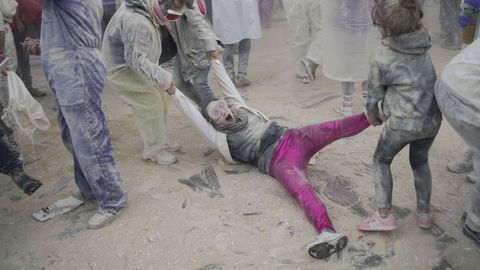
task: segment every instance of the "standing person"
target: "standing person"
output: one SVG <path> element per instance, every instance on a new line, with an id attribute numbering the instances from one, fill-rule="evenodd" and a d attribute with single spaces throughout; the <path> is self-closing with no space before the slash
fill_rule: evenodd
<path id="1" fill-rule="evenodd" d="M 173 33 L 178 53 L 175 59 L 174 74 L 175 86 L 196 103 L 201 109 L 205 108 L 215 97 L 213 92 L 208 83 L 208 77 L 211 61 L 217 59 L 218 55 L 218 46 L 216 37 L 207 21 L 206 21 L 202 12 L 206 13 L 206 10 L 200 10 L 199 6 L 195 0 L 193 5 L 193 9 L 187 9 L 183 15 L 178 20 L 173 23 Z"/>
<path id="2" fill-rule="evenodd" d="M 477 179 L 480 178 L 480 140 L 479 140 L 480 128 L 480 38 L 464 49 L 447 64 L 442 73 L 437 83 L 435 90 L 435 95 L 439 106 L 445 118 L 454 129 L 470 147 L 473 153 L 473 174 Z M 480 181 L 476 181 L 470 196 L 466 209 L 462 218 L 463 229 L 463 233 L 480 245 Z"/>
<path id="3" fill-rule="evenodd" d="M 178 151 L 180 147 L 177 143 L 168 142 L 166 134 L 166 120 L 168 105 L 168 93 L 172 94 L 175 90 L 171 74 L 160 66 L 159 62 L 162 51 L 162 36 L 159 29 L 171 21 L 176 20 L 182 16 L 185 6 L 192 8 L 193 0 L 126 0 L 114 15 L 106 29 L 103 42 L 102 50 L 108 69 L 108 81 L 115 91 L 130 104 L 131 108 L 144 143 L 144 149 L 142 153 L 143 159 L 166 165 L 175 163 L 177 159 L 171 152 Z"/>
<path id="4" fill-rule="evenodd" d="M 226 45 L 223 54 L 223 62 L 230 78 L 234 82 L 237 87 L 246 87 L 252 84 L 247 78 L 247 74 L 248 64 L 251 47 L 251 39 L 257 39 L 261 38 L 261 28 L 258 8 L 258 4 L 256 0 L 212 0 L 213 18 L 213 29 L 218 38 Z M 234 57 L 235 51 L 238 46 L 238 65 L 237 72 L 235 72 Z"/>
<path id="5" fill-rule="evenodd" d="M 393 182 L 390 167 L 395 156 L 406 146 L 410 145 L 410 163 L 413 173 L 417 199 L 416 215 L 417 225 L 421 228 L 430 228 L 432 224 L 432 216 L 430 208 L 431 186 L 432 178 L 428 162 L 428 152 L 441 125 L 441 115 L 434 96 L 434 90 L 436 75 L 429 52 L 431 45 L 430 34 L 421 21 L 423 14 L 420 5 L 417 0 L 386 0 L 375 5 L 372 14 L 373 20 L 382 36 L 381 45 L 375 53 L 371 61 L 366 108 L 369 120 L 372 125 L 378 125 L 385 121 L 385 125 L 380 136 L 373 158 L 373 163 L 376 193 L 376 205 L 378 209 L 375 214 L 358 224 L 357 229 L 364 231 L 388 231 L 396 229 L 396 219 L 392 212 L 392 196 Z"/>
<path id="6" fill-rule="evenodd" d="M 462 32 L 459 26 L 457 21 L 457 17 L 461 10 L 461 6 L 462 0 L 440 0 L 440 5 L 439 18 L 441 29 L 441 36 L 443 39 L 442 45 L 446 48 L 452 50 L 460 50 L 462 47 L 462 37 L 461 39 Z"/>
<path id="7" fill-rule="evenodd" d="M 116 0 L 102 0 L 103 6 L 103 13 L 101 25 L 102 25 L 102 34 L 104 33 L 107 26 L 112 17 L 116 11 L 117 9 L 117 5 Z"/>
<path id="8" fill-rule="evenodd" d="M 17 12 L 13 22 L 12 27 L 16 50 L 17 53 L 18 65 L 16 72 L 25 84 L 25 86 L 33 97 L 41 97 L 47 94 L 37 88 L 33 87 L 29 55 L 23 50 L 22 43 L 28 38 L 38 39 L 40 34 L 40 29 L 42 14 L 42 8 L 43 0 L 18 0 L 18 4 Z"/>
<path id="9" fill-rule="evenodd" d="M 101 44 L 101 34 L 102 2 L 97 0 L 45 0 L 43 6 L 43 12 L 41 38 L 41 54 L 44 71 L 50 86 L 55 95 L 58 111 L 58 120 L 63 142 L 72 155 L 74 163 L 74 171 L 75 181 L 83 198 L 88 199 L 94 199 L 98 202 L 99 208 L 88 221 L 88 228 L 97 229 L 111 222 L 123 208 L 127 202 L 127 194 L 122 185 L 122 180 L 114 159 L 110 136 L 105 116 L 101 107 L 101 96 L 104 86 L 106 71 L 99 48 Z"/>
<path id="10" fill-rule="evenodd" d="M 295 128 L 284 127 L 269 119 L 259 111 L 249 107 L 238 93 L 219 61 L 214 61 L 212 65 L 215 74 L 225 95 L 225 99 L 211 101 L 201 115 L 181 93 L 177 92 L 174 97 L 178 107 L 209 142 L 215 148 L 229 161 L 236 160 L 257 167 L 260 173 L 268 174 L 277 180 L 299 204 L 303 211 L 318 233 L 316 239 L 306 246 L 308 254 L 319 259 L 324 259 L 341 250 L 346 246 L 348 239 L 346 235 L 335 230 L 324 205 L 314 190 L 308 177 L 308 163 L 313 155 L 336 140 L 358 134 L 370 126 L 365 114 L 360 114 L 336 120 Z"/>
<path id="11" fill-rule="evenodd" d="M 301 82 L 307 84 L 316 78 L 316 69 L 322 64 L 323 44 L 322 21 L 321 0 L 282 0 L 285 10 L 289 28 L 290 42 L 297 62 L 296 67 L 296 78 Z"/>
<path id="12" fill-rule="evenodd" d="M 324 28 L 324 49 L 323 74 L 329 78 L 341 82 L 343 93 L 343 100 L 341 106 L 335 110 L 342 115 L 351 115 L 353 112 L 353 95 L 355 88 L 354 83 L 357 82 L 361 83 L 362 93 L 365 103 L 366 90 L 369 66 L 369 59 L 373 52 L 378 36 L 372 23 L 371 12 L 374 0 L 340 0 L 336 1 L 322 0 L 322 17 Z"/>
<path id="13" fill-rule="evenodd" d="M 13 183 L 23 190 L 25 194 L 30 195 L 34 193 L 42 184 L 42 183 L 25 173 L 20 154 L 14 141 L 12 132 L 0 118 L 0 173 L 7 175 L 12 179 Z M 10 24 L 12 19 L 16 12 L 17 4 L 16 0 L 5 0 L 0 3 L 0 92 L 0 115 L 2 115 L 4 107 L 8 101 L 8 91 L 6 70 L 15 70 L 16 66 L 16 53 L 12 33 L 10 29 Z"/>

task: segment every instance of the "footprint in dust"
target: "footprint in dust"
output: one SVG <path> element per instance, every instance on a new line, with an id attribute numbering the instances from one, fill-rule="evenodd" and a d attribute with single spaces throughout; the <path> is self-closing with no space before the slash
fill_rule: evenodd
<path id="1" fill-rule="evenodd" d="M 211 198 L 221 198 L 224 196 L 220 191 L 220 184 L 217 176 L 212 166 L 208 166 L 200 174 L 196 174 L 188 178 L 184 179 L 180 179 L 178 180 L 180 183 L 185 185 L 197 192 L 207 192 Z"/>
<path id="2" fill-rule="evenodd" d="M 396 255 L 392 244 L 388 249 L 388 253 L 384 255 L 380 255 L 373 252 L 372 249 L 377 244 L 373 241 L 367 241 L 362 235 L 358 239 L 357 243 L 351 247 L 347 249 L 349 260 L 352 265 L 357 269 L 363 269 L 374 268 L 379 267 L 385 265 L 386 261 Z"/>

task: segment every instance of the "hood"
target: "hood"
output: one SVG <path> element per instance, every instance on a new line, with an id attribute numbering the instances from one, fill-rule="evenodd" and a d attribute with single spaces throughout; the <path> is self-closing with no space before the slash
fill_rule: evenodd
<path id="1" fill-rule="evenodd" d="M 131 9 L 136 12 L 142 14 L 154 23 L 154 25 L 158 26 L 158 24 L 165 25 L 166 21 L 164 14 L 166 10 L 165 5 L 165 1 L 159 0 L 125 0 L 125 4 L 127 8 Z"/>
<path id="2" fill-rule="evenodd" d="M 417 55 L 425 54 L 430 48 L 432 46 L 430 34 L 426 27 L 423 27 L 417 31 L 400 35 L 395 37 L 388 37 L 383 39 L 381 43 L 395 51 L 406 54 Z"/>

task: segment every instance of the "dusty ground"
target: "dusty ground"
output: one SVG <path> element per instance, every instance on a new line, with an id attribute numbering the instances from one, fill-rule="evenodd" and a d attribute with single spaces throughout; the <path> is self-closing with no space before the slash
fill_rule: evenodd
<path id="1" fill-rule="evenodd" d="M 129 206 L 114 223 L 98 231 L 86 230 L 86 222 L 96 207 L 92 202 L 69 213 L 43 223 L 34 220 L 31 213 L 69 194 L 74 189 L 72 160 L 62 144 L 56 123 L 52 92 L 41 101 L 54 126 L 47 132 L 37 134 L 36 154 L 27 146 L 23 147 L 26 161 L 38 160 L 27 165 L 26 170 L 43 181 L 45 185 L 31 197 L 24 196 L 3 175 L 0 179 L 0 269 L 190 269 L 194 270 L 249 269 L 478 269 L 480 249 L 462 234 L 459 220 L 472 185 L 465 180 L 465 174 L 452 174 L 446 171 L 447 161 L 460 158 L 466 146 L 445 121 L 430 154 L 433 177 L 433 205 L 435 226 L 430 231 L 416 228 L 414 215 L 415 199 L 412 175 L 405 150 L 395 160 L 393 170 L 395 182 L 394 199 L 400 228 L 392 233 L 376 234 L 359 233 L 354 225 L 373 210 L 374 185 L 370 167 L 373 151 L 381 128 L 370 128 L 354 138 L 339 141 L 321 151 L 316 165 L 310 167 L 311 180 L 325 203 L 336 228 L 349 236 L 349 244 L 342 254 L 327 261 L 311 259 L 304 249 L 316 233 L 299 207 L 273 178 L 259 173 L 255 168 L 244 165 L 222 165 L 218 153 L 213 153 L 172 105 L 169 115 L 169 133 L 183 148 L 174 166 L 159 166 L 140 160 L 142 144 L 127 105 L 106 88 L 103 100 L 112 135 L 116 158 L 129 194 Z M 271 28 L 264 31 L 264 38 L 254 43 L 249 72 L 254 84 L 243 93 L 249 104 L 281 123 L 293 127 L 339 117 L 333 110 L 340 102 L 340 88 L 338 83 L 320 76 L 312 85 L 303 85 L 293 80 L 293 63 L 286 40 L 286 23 L 278 20 Z M 430 26 L 435 46 L 431 50 L 438 72 L 456 52 L 440 49 L 436 2 L 431 2 L 426 11 L 426 22 Z M 218 179 L 218 186 L 194 190 L 178 181 L 200 173 L 211 166 Z M 35 84 L 44 90 L 49 91 L 37 59 L 34 63 Z M 358 89 L 355 99 L 357 112 L 361 112 L 361 95 Z"/>

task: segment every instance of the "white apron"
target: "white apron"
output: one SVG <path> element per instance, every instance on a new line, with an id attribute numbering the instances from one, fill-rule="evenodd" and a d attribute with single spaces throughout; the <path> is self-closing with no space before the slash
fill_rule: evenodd
<path id="1" fill-rule="evenodd" d="M 324 48 L 323 72 L 325 76 L 331 79 L 348 82 L 359 82 L 367 80 L 369 71 L 369 59 L 373 52 L 379 41 L 380 35 L 373 25 L 371 15 L 371 11 L 373 7 L 374 0 L 322 0 L 322 16 Z"/>
<path id="2" fill-rule="evenodd" d="M 239 42 L 244 39 L 257 39 L 261 38 L 261 26 L 257 0 L 212 0 L 212 23 L 214 32 L 221 41 L 225 44 L 234 44 Z"/>

